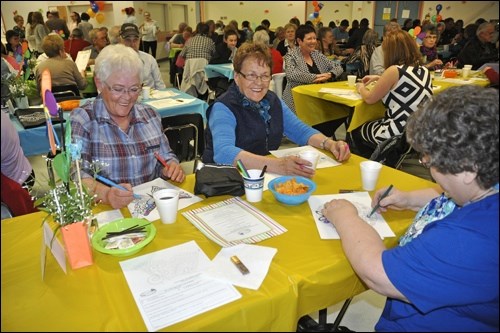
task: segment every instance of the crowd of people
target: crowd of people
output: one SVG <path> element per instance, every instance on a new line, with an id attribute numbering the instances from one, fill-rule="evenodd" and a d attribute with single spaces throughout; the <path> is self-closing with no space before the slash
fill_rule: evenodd
<path id="1" fill-rule="evenodd" d="M 354 270 L 368 287 L 387 297 L 387 303 L 375 329 L 383 331 L 498 331 L 498 181 L 499 177 L 498 126 L 498 90 L 470 85 L 449 88 L 437 95 L 433 95 L 431 71 L 442 68 L 448 59 L 441 59 L 436 49 L 441 45 L 456 46 L 456 67 L 471 64 L 474 70 L 489 62 L 498 62 L 498 48 L 493 42 L 494 24 L 483 22 L 462 28 L 452 19 L 445 19 L 442 28 L 422 21 L 420 45 L 408 31 L 420 23 L 409 19 L 402 27 L 396 22 L 389 22 L 384 28 L 381 45 L 377 45 L 379 37 L 365 17 L 351 26 L 345 18 L 338 26 L 316 27 L 309 22 L 302 24 L 295 18 L 273 33 L 269 20 L 265 19 L 254 30 L 248 21 L 225 24 L 210 20 L 198 23 L 194 30 L 185 23 L 180 24 L 178 33 L 168 42 L 171 47 L 180 49 L 177 57 L 182 73 L 181 89 L 201 98 L 209 86 L 216 91 L 216 98 L 208 107 L 203 162 L 234 165 L 240 160 L 247 168 L 262 169 L 265 165 L 271 173 L 313 177 L 315 172 L 307 161 L 297 156 L 270 157 L 270 151 L 278 149 L 285 137 L 299 146 L 308 145 L 331 153 L 338 162 L 347 163 L 353 153 L 369 158 L 378 145 L 394 136 L 404 134 L 437 184 L 433 189 L 414 191 L 392 190 L 385 196 L 386 188 L 377 190 L 371 204 L 383 212 L 389 209 L 418 211 L 414 220 L 395 248 L 387 249 L 374 229 L 360 218 L 356 207 L 347 200 L 332 200 L 324 205 L 323 214 L 339 233 L 344 251 Z M 14 16 L 16 27 L 6 32 L 7 46 L 2 48 L 2 74 L 13 71 L 11 62 L 22 65 L 24 40 L 40 60 L 35 72 L 38 87 L 45 70 L 51 72 L 52 86 L 73 85 L 83 90 L 87 83 L 85 71 L 79 72 L 74 60 L 79 50 L 91 50 L 89 65 L 95 66 L 93 76 L 98 95 L 71 111 L 70 118 L 72 140 L 81 143 L 82 173 L 83 183 L 99 202 L 122 209 L 135 199 L 131 188 L 159 177 L 178 183 L 185 181 L 185 174 L 163 131 L 161 117 L 151 106 L 138 102 L 143 86 L 165 89 L 156 58 L 159 27 L 149 11 L 143 11 L 143 23 L 139 24 L 133 8 L 128 7 L 123 25 L 93 28 L 86 14 L 71 13 L 69 24 L 53 12 L 45 23 L 40 12 L 29 13 L 27 28 L 21 15 Z M 354 88 L 366 104 L 382 102 L 386 109 L 384 117 L 366 123 L 350 132 L 346 141 L 333 139 L 328 128 L 306 125 L 295 113 L 292 88 L 302 85 L 342 80 L 352 72 L 360 79 Z M 19 139 L 7 115 L 2 112 L 2 202 L 8 184 L 20 194 L 16 214 L 32 212 L 26 189 L 33 185 L 35 175 L 20 146 Z M 203 69 L 207 64 L 233 63 L 234 79 L 204 80 Z M 103 164 L 102 175 L 123 187 L 117 188 L 98 182 L 88 170 L 97 159 Z M 273 73 L 287 74 L 282 100 L 270 88 Z M 485 69 L 493 83 L 496 78 L 489 67 Z M 158 154 L 167 162 L 166 166 L 157 161 Z"/>

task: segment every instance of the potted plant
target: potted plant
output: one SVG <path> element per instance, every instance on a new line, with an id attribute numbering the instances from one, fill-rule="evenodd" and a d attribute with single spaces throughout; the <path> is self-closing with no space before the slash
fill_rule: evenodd
<path id="1" fill-rule="evenodd" d="M 92 207 L 95 205 L 94 196 L 89 193 L 86 187 L 82 185 L 80 173 L 80 161 L 81 143 L 71 143 L 71 127 L 68 121 L 66 129 L 66 148 L 57 154 L 51 162 L 53 167 L 60 179 L 57 182 L 52 176 L 49 182 L 49 191 L 35 201 L 35 206 L 47 213 L 44 223 L 50 217 L 54 222 L 58 224 L 56 231 L 61 230 L 65 247 L 71 267 L 75 269 L 93 264 L 92 253 L 88 231 L 93 218 Z"/>
<path id="2" fill-rule="evenodd" d="M 21 74 L 10 73 L 7 77 L 7 81 L 9 88 L 10 94 L 15 103 L 18 108 L 25 109 L 29 107 L 28 96 L 30 89 L 29 85 Z"/>

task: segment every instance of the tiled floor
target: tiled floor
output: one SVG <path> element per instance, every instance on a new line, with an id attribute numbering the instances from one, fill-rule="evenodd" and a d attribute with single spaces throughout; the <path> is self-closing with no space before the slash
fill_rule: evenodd
<path id="1" fill-rule="evenodd" d="M 374 326 L 378 319 L 382 311 L 386 298 L 372 291 L 366 291 L 353 299 L 341 323 L 342 326 L 346 326 L 352 330 L 366 332 L 374 330 Z M 29 158 L 32 165 L 35 170 L 37 181 L 35 188 L 42 192 L 47 190 L 46 184 L 48 178 L 45 158 L 41 156 L 34 156 Z M 416 175 L 423 178 L 430 179 L 430 177 L 427 170 L 419 166 L 418 161 L 411 160 L 403 165 L 403 171 Z M 160 70 L 165 83 L 167 87 L 171 87 L 169 80 L 169 66 L 168 61 L 160 61 Z M 333 323 L 343 303 L 344 302 L 328 307 L 328 323 Z M 345 127 L 341 126 L 336 133 L 337 139 L 345 139 Z M 192 162 L 182 163 L 184 171 L 188 174 L 192 173 Z M 312 313 L 311 317 L 317 320 L 319 313 Z M 288 148 L 294 144 L 286 144 L 280 148 Z"/>

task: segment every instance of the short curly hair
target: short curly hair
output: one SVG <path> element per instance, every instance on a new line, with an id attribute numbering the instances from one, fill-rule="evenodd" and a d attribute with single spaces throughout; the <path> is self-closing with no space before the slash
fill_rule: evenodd
<path id="1" fill-rule="evenodd" d="M 271 72 L 272 66 L 272 59 L 271 52 L 268 46 L 262 43 L 257 42 L 247 41 L 240 46 L 237 50 L 235 57 L 233 61 L 234 70 L 236 73 L 240 73 L 244 62 L 248 59 L 256 59 L 258 64 L 262 66 L 267 66 Z"/>
<path id="2" fill-rule="evenodd" d="M 437 95 L 419 108 L 416 112 L 409 117 L 406 129 L 407 140 L 417 152 L 429 156 L 431 166 L 441 173 L 446 174 L 457 174 L 468 171 L 477 173 L 477 182 L 480 187 L 486 189 L 498 183 L 499 177 L 499 95 L 498 90 L 471 85 L 465 85 L 450 88 Z"/>

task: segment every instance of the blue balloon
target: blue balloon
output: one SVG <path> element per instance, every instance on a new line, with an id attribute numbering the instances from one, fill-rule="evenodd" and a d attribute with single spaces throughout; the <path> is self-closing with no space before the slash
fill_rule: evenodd
<path id="1" fill-rule="evenodd" d="M 443 5 L 439 4 L 436 6 L 436 9 L 439 13 L 442 9 L 442 6 Z"/>
<path id="2" fill-rule="evenodd" d="M 96 3 L 92 3 L 91 6 L 92 11 L 95 13 L 97 13 L 99 11 L 99 7 L 98 6 Z"/>
<path id="3" fill-rule="evenodd" d="M 314 14 L 314 18 L 317 18 L 319 16 L 319 12 L 314 12 L 313 16 Z"/>
<path id="4" fill-rule="evenodd" d="M 309 14 L 309 19 L 314 19 L 314 13 L 310 13 L 312 14 Z"/>

